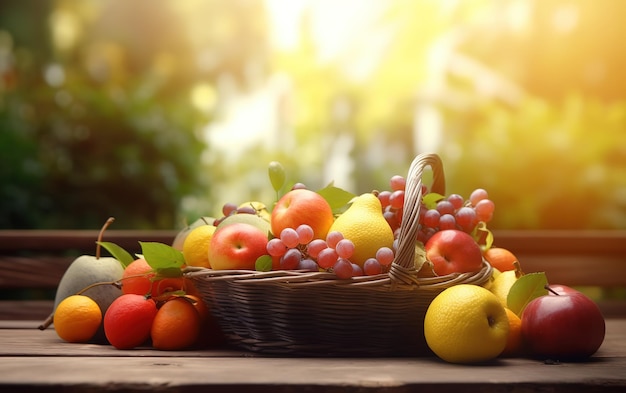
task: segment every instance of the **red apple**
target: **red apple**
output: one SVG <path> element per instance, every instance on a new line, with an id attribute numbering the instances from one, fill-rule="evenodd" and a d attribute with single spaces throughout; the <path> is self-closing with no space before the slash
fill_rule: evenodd
<path id="1" fill-rule="evenodd" d="M 314 238 L 326 239 L 325 238 L 334 220 L 334 216 L 331 208 L 327 201 L 319 194 L 313 191 L 306 189 L 295 189 L 288 192 L 281 197 L 273 209 L 270 222 L 271 222 L 272 233 L 276 236 L 280 236 L 281 231 L 286 228 L 296 228 L 302 224 L 308 224 L 314 230 Z"/>
<path id="2" fill-rule="evenodd" d="M 554 293 L 533 299 L 523 311 L 521 329 L 523 339 L 530 353 L 538 357 L 559 360 L 583 360 L 594 354 L 602 344 L 605 334 L 605 319 L 595 302 L 582 293 L 565 286 L 557 287 Z"/>
<path id="3" fill-rule="evenodd" d="M 579 293 L 581 292 L 568 286 L 563 285 L 559 284 L 550 284 L 549 287 L 548 285 L 549 289 L 548 295 L 559 295 L 564 294 Z"/>
<path id="4" fill-rule="evenodd" d="M 458 273 L 479 271 L 483 267 L 482 253 L 480 247 L 470 235 L 463 231 L 452 229 L 437 231 L 425 244 L 426 257 L 433 264 L 433 268 L 436 274 L 440 276 L 458 272 Z"/>
<path id="5" fill-rule="evenodd" d="M 209 259 L 212 268 L 218 270 L 233 269 L 254 270 L 257 258 L 268 253 L 266 249 L 269 235 L 253 225 L 242 223 L 233 223 L 215 231 L 212 237 L 209 249 Z"/>

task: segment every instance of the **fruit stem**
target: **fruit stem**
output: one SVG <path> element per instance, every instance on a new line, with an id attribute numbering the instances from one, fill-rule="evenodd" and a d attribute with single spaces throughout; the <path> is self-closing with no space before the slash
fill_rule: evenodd
<path id="1" fill-rule="evenodd" d="M 513 263 L 513 264 L 515 268 L 515 275 L 517 279 L 524 275 L 524 274 L 521 268 L 519 261 L 515 260 Z"/>
<path id="2" fill-rule="evenodd" d="M 550 288 L 548 284 L 547 284 L 543 287 L 550 292 L 555 295 L 560 296 L 560 294 L 554 290 L 555 289 Z"/>
<path id="3" fill-rule="evenodd" d="M 54 311 L 38 326 L 38 329 L 43 331 L 51 325 L 53 321 Z"/>
<path id="4" fill-rule="evenodd" d="M 102 227 L 99 233 L 97 240 L 96 255 L 96 259 L 100 259 L 101 250 L 101 246 L 100 244 L 102 240 L 104 232 L 108 227 L 115 219 L 113 217 L 109 217 Z"/>
<path id="5" fill-rule="evenodd" d="M 75 295 L 80 295 L 86 291 L 94 287 L 102 285 L 111 285 L 115 286 L 119 289 L 121 289 L 121 285 L 120 281 L 107 281 L 105 282 L 100 282 L 94 283 L 78 291 Z M 54 309 L 51 314 L 38 326 L 38 329 L 42 331 L 46 329 L 52 324 L 54 316 Z"/>
<path id="6" fill-rule="evenodd" d="M 94 283 L 82 289 L 75 294 L 76 295 L 80 295 L 87 291 L 88 290 L 94 287 L 102 285 L 112 285 L 118 288 L 119 289 L 121 289 L 122 285 L 119 280 L 117 281 L 112 281 L 100 282 Z"/>

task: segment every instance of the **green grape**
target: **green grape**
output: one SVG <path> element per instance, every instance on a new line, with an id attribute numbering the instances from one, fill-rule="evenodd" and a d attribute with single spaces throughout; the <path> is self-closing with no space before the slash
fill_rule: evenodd
<path id="1" fill-rule="evenodd" d="M 268 170 L 270 181 L 274 190 L 277 192 L 284 186 L 286 178 L 284 167 L 280 163 L 276 161 L 272 161 L 269 165 Z"/>

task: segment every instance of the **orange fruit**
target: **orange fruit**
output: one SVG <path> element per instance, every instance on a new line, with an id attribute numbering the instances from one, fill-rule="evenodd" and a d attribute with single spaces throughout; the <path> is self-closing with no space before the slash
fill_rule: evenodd
<path id="1" fill-rule="evenodd" d="M 122 279 L 122 292 L 125 294 L 150 295 L 155 297 L 165 292 L 178 290 L 183 288 L 183 277 L 169 278 L 165 278 L 155 279 L 156 274 L 152 268 L 145 259 L 139 258 L 132 262 L 125 268 Z"/>
<path id="2" fill-rule="evenodd" d="M 512 252 L 507 249 L 499 247 L 492 247 L 487 250 L 482 256 L 491 264 L 491 266 L 497 269 L 501 272 L 508 271 L 516 269 L 514 262 L 519 262 L 516 256 Z"/>
<path id="3" fill-rule="evenodd" d="M 189 348 L 196 343 L 200 334 L 201 322 L 201 317 L 193 303 L 184 297 L 175 297 L 165 302 L 159 309 L 152 325 L 150 334 L 152 339 L 152 345 L 155 349 L 164 350 L 177 350 Z"/>
<path id="4" fill-rule="evenodd" d="M 148 299 L 144 296 L 136 294 L 123 294 L 111 303 L 104 317 L 104 329 L 106 337 L 110 344 L 119 349 L 131 349 L 144 343 L 149 339 L 151 328 L 157 312 L 156 304 L 152 299 Z"/>
<path id="5" fill-rule="evenodd" d="M 187 294 L 185 297 L 191 300 L 199 314 L 201 319 L 201 329 L 197 344 L 202 347 L 215 347 L 225 343 L 225 337 L 215 317 L 211 314 L 210 310 L 206 304 L 199 296 Z"/>
<path id="6" fill-rule="evenodd" d="M 87 342 L 94 337 L 102 322 L 102 315 L 101 310 L 97 303 L 89 297 L 84 295 L 71 295 L 60 302 L 57 307 L 54 314 L 54 327 L 58 336 L 65 341 L 75 343 L 82 343 Z"/>
<path id="7" fill-rule="evenodd" d="M 514 312 L 507 308 L 505 308 L 509 323 L 509 331 L 505 348 L 500 356 L 509 357 L 520 355 L 522 351 L 521 319 L 517 316 Z"/>
<path id="8" fill-rule="evenodd" d="M 125 294 L 130 294 L 145 295 L 150 293 L 152 285 L 151 278 L 155 276 L 152 268 L 145 259 L 139 258 L 127 265 L 122 276 L 122 292 Z"/>
<path id="9" fill-rule="evenodd" d="M 196 309 L 200 317 L 200 321 L 203 323 L 209 319 L 210 315 L 209 309 L 206 304 L 199 296 L 191 294 L 184 295 L 192 304 Z"/>
<path id="10" fill-rule="evenodd" d="M 182 289 L 185 291 L 186 295 L 193 295 L 199 298 L 200 296 L 200 292 L 197 288 L 194 282 L 189 278 L 183 276 L 183 285 Z"/>

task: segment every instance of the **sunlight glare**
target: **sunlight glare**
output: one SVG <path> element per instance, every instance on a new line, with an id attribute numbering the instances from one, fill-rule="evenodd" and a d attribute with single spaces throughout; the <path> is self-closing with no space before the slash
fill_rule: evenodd
<path id="1" fill-rule="evenodd" d="M 205 83 L 195 85 L 191 91 L 191 101 L 194 106 L 199 110 L 205 113 L 211 112 L 214 108 L 217 102 L 217 94 L 214 88 L 209 83 Z"/>
<path id="2" fill-rule="evenodd" d="M 278 51 L 294 51 L 303 40 L 302 33 L 309 34 L 315 46 L 318 61 L 323 64 L 337 61 L 349 77 L 356 79 L 364 79 L 374 70 L 379 61 L 380 55 L 390 42 L 393 35 L 391 31 L 381 29 L 375 26 L 376 19 L 381 15 L 381 11 L 389 5 L 384 2 L 356 0 L 348 0 L 337 2 L 330 0 L 299 0 L 286 2 L 278 0 L 265 0 L 270 20 L 272 41 Z"/>
<path id="3" fill-rule="evenodd" d="M 289 1 L 277 0 L 265 0 L 270 20 L 271 37 L 274 46 L 280 51 L 289 51 L 297 47 L 299 40 L 301 21 L 303 12 L 309 2 L 308 0 L 293 0 Z"/>
<path id="4" fill-rule="evenodd" d="M 68 50 L 74 46 L 78 40 L 80 32 L 80 28 L 79 23 L 75 15 L 69 12 L 61 10 L 57 10 L 50 15 L 50 23 L 52 34 L 52 38 L 55 47 L 61 50 Z"/>

